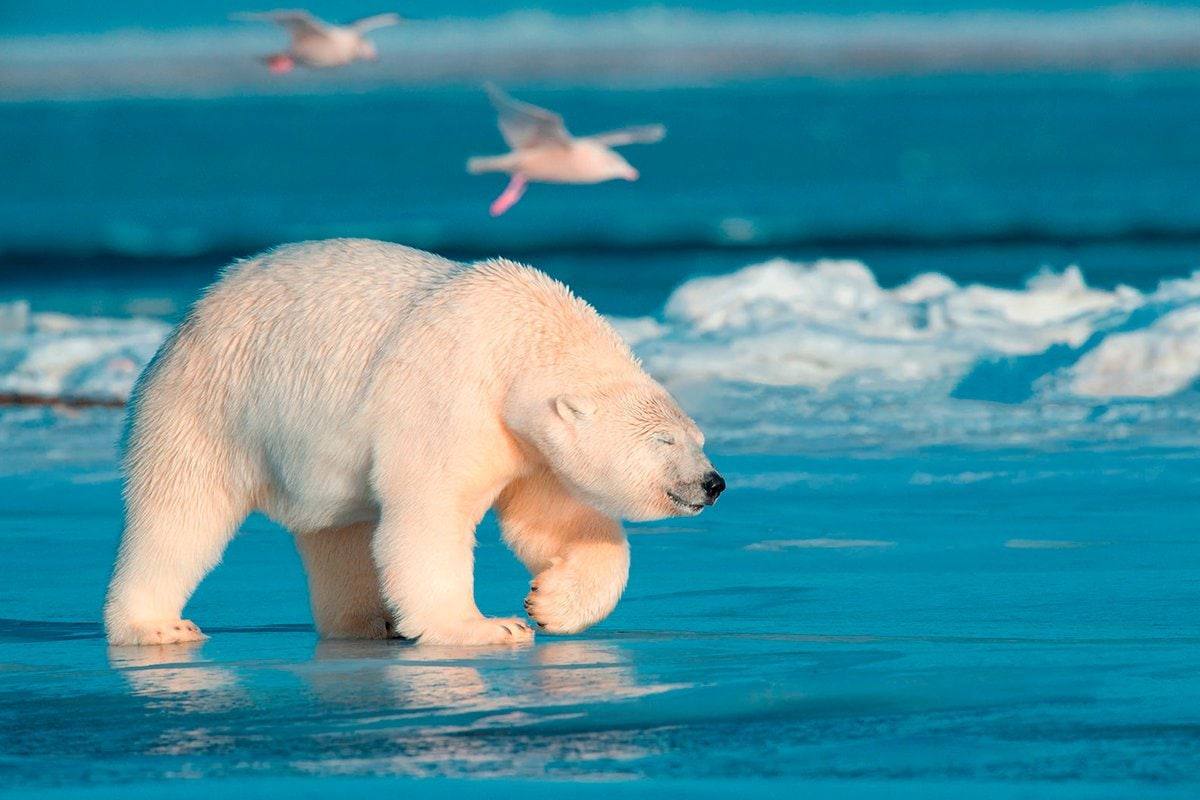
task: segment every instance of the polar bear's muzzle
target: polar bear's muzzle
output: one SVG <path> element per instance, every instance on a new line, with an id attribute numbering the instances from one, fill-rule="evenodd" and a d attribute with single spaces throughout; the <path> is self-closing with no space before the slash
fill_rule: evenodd
<path id="1" fill-rule="evenodd" d="M 680 485 L 673 489 L 666 492 L 668 498 L 683 515 L 697 515 L 707 506 L 711 506 L 727 486 L 724 480 L 715 470 L 711 470 L 697 481 Z"/>

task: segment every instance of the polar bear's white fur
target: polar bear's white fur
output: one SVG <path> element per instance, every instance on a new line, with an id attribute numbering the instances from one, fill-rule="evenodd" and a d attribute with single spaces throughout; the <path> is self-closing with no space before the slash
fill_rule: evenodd
<path id="1" fill-rule="evenodd" d="M 135 391 L 126 445 L 126 523 L 105 609 L 106 630 L 113 645 L 158 644 L 203 639 L 198 627 L 180 617 L 185 603 L 249 511 L 260 510 L 292 531 L 306 566 L 315 622 L 323 637 L 407 637 L 435 643 L 486 644 L 528 640 L 533 631 L 522 619 L 485 619 L 473 601 L 473 530 L 489 507 L 496 507 L 505 540 L 534 576 L 525 609 L 548 632 L 578 632 L 611 612 L 626 584 L 630 551 L 618 520 L 698 513 L 724 486 L 704 455 L 699 429 L 640 367 L 616 333 L 591 307 L 539 271 L 501 259 L 467 266 L 397 245 L 357 239 L 288 245 L 230 268 L 195 306 L 145 371 Z"/>

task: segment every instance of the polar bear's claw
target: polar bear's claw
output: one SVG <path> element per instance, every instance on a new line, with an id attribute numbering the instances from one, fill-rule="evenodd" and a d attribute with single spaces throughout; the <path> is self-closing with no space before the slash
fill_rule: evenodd
<path id="1" fill-rule="evenodd" d="M 523 602 L 526 612 L 539 629 L 552 633 L 575 633 L 587 626 L 587 621 L 582 619 L 573 575 L 557 562 L 554 567 L 539 574 L 530 584 L 530 592 Z"/>
<path id="2" fill-rule="evenodd" d="M 628 569 L 628 547 L 597 546 L 590 548 L 577 548 L 565 557 L 555 557 L 531 580 L 529 592 L 525 599 L 525 611 L 541 630 L 555 634 L 572 634 L 581 632 L 606 617 L 615 605 L 624 587 Z"/>

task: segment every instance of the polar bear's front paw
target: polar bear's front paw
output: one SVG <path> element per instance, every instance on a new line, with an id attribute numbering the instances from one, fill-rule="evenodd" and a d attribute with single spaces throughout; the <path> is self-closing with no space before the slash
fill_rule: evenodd
<path id="1" fill-rule="evenodd" d="M 551 567 L 538 574 L 530 583 L 530 591 L 524 602 L 526 612 L 539 628 L 550 633 L 567 634 L 580 632 L 604 617 L 611 608 L 607 602 L 598 603 L 594 588 L 586 586 L 569 563 L 560 558 L 555 558 Z"/>
<path id="2" fill-rule="evenodd" d="M 583 629 L 587 625 L 577 619 L 577 609 L 573 608 L 574 591 L 566 575 L 561 571 L 551 570 L 542 573 L 531 582 L 530 592 L 524 600 L 524 605 L 526 612 L 539 628 L 550 633 L 573 633 Z"/>
<path id="3" fill-rule="evenodd" d="M 532 628 L 525 622 L 516 618 L 482 618 L 463 621 L 453 625 L 441 625 L 428 628 L 420 634 L 419 641 L 428 644 L 474 646 L 497 645 L 517 645 L 532 642 L 534 635 Z"/>
<path id="4" fill-rule="evenodd" d="M 195 624 L 188 620 L 164 620 L 153 622 L 129 623 L 110 633 L 110 644 L 116 646 L 138 646 L 165 645 L 203 641 L 207 638 Z"/>

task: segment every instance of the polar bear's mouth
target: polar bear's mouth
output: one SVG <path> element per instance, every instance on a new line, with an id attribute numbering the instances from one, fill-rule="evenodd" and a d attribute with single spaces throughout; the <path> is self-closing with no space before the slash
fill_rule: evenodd
<path id="1" fill-rule="evenodd" d="M 698 514 L 704 507 L 703 503 L 697 504 L 691 503 L 669 490 L 666 493 L 668 497 L 676 507 L 691 514 Z"/>

